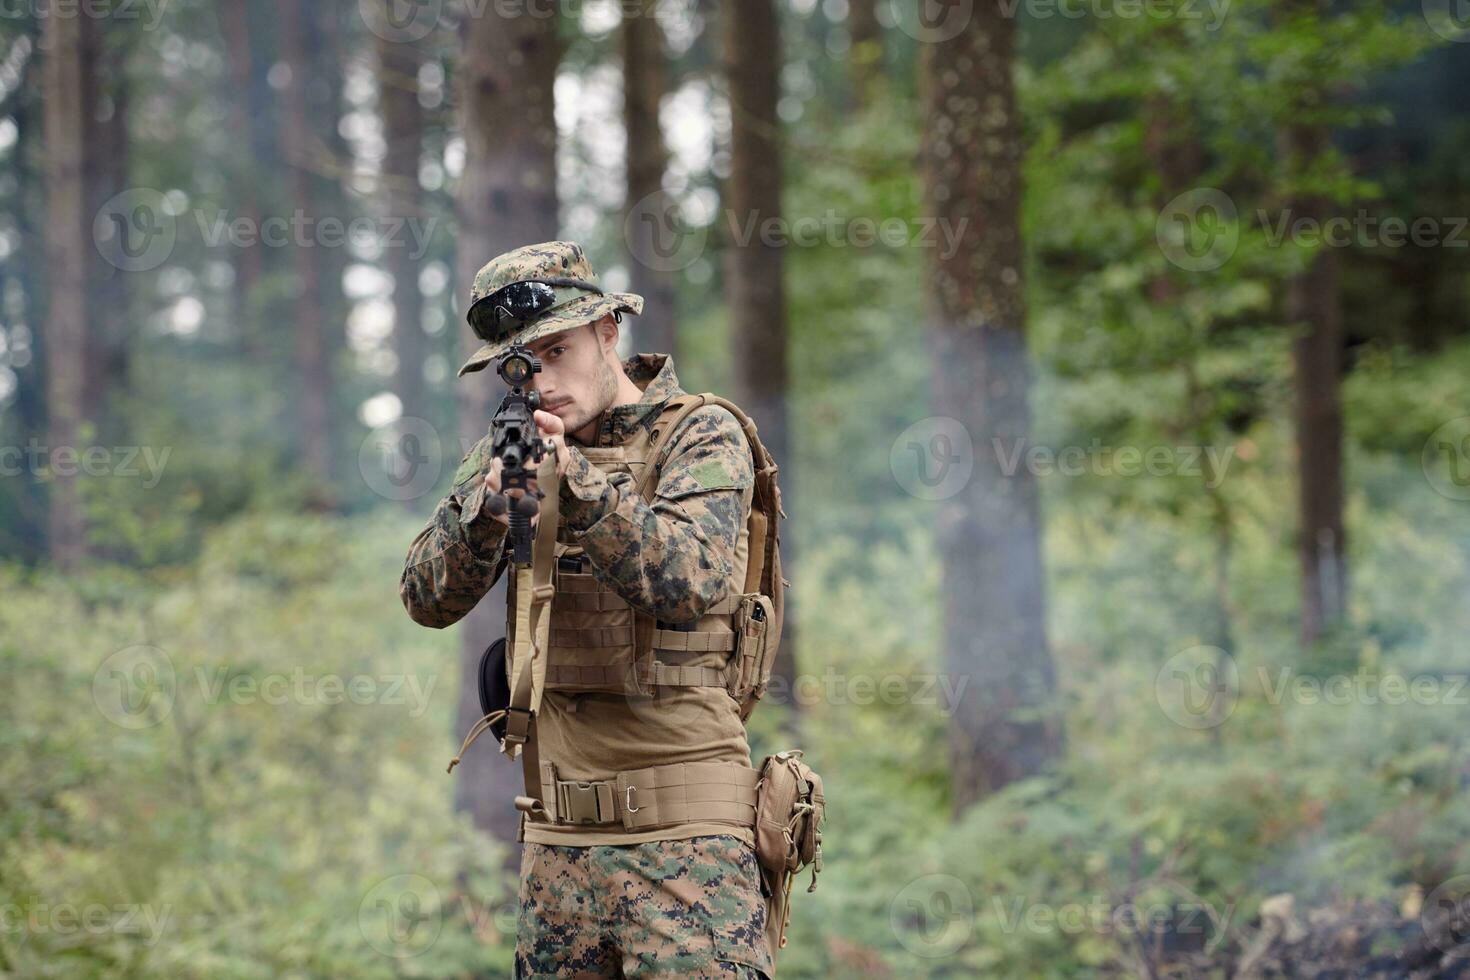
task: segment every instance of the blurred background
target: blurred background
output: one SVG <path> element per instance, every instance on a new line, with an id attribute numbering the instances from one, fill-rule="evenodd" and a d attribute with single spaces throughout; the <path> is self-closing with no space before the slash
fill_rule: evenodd
<path id="1" fill-rule="evenodd" d="M 412 625 L 396 597 L 402 558 L 498 400 L 493 376 L 453 377 L 472 340 L 462 318 L 470 275 L 499 251 L 560 237 L 584 243 L 608 287 L 644 294 L 647 314 L 624 321 L 625 350 L 672 353 L 685 388 L 726 393 L 752 413 L 783 468 L 789 616 L 782 673 L 752 724 L 755 756 L 798 744 L 827 782 L 825 864 L 814 894 L 797 887 L 784 977 L 1460 976 L 1468 954 L 1470 619 L 1470 12 L 1450 0 L 360 0 L 8 0 L 0 19 L 0 975 L 18 977 L 508 977 L 513 946 L 516 770 L 483 744 L 451 778 L 443 768 L 479 708 L 461 679 L 504 624 L 498 597 L 444 633 Z"/>

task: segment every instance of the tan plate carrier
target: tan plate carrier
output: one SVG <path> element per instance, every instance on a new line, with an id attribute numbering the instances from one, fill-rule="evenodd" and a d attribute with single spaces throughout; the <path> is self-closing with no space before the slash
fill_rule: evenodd
<path id="1" fill-rule="evenodd" d="M 511 696 L 501 751 L 522 761 L 526 792 L 514 802 L 528 820 L 623 829 L 629 833 L 694 821 L 754 826 L 758 772 L 733 763 L 681 763 L 620 772 L 604 780 L 560 780 L 552 762 L 540 762 L 535 735 L 536 716 L 545 690 L 612 693 L 647 698 L 664 686 L 719 686 L 739 702 L 744 719 L 765 690 L 780 634 L 783 590 L 761 586 L 780 574 L 774 515 L 781 514 L 775 464 L 757 437 L 754 424 L 740 409 L 718 396 L 681 394 L 667 402 L 651 429 L 617 447 L 578 447 L 602 471 L 633 473 L 639 495 L 651 503 L 662 458 L 679 423 L 706 403 L 726 406 L 741 423 L 751 447 L 756 477 L 747 536 L 748 556 L 744 590 L 716 602 L 689 630 L 660 628 L 654 617 L 634 608 L 585 569 L 580 548 L 557 543 L 560 480 L 553 455 L 543 461 L 536 477 L 543 496 L 531 565 L 514 566 L 509 598 L 508 639 Z M 695 666 L 659 659 L 714 651 L 730 651 L 724 667 Z M 500 718 L 483 718 L 471 738 Z"/>

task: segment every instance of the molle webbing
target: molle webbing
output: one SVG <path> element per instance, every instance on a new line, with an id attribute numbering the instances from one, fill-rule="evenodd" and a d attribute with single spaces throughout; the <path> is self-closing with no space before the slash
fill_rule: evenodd
<path id="1" fill-rule="evenodd" d="M 547 684 L 552 687 L 604 687 L 623 683 L 630 668 L 629 664 L 589 665 L 553 665 L 548 665 L 546 676 Z M 726 687 L 725 668 L 687 666 L 656 661 L 651 664 L 651 683 L 655 685 L 675 686 Z"/>
<path id="2" fill-rule="evenodd" d="M 629 832 L 693 822 L 710 822 L 746 827 L 754 826 L 758 772 L 738 764 L 719 762 L 673 764 L 621 772 L 611 779 L 579 781 L 559 779 L 553 762 L 541 763 L 541 795 L 549 822 L 561 825 L 618 826 Z"/>

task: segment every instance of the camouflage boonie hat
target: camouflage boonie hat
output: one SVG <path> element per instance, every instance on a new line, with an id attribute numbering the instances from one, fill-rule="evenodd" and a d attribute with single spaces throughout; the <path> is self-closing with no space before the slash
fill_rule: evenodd
<path id="1" fill-rule="evenodd" d="M 470 311 L 481 300 L 510 284 L 528 280 L 578 280 L 594 288 L 599 284 L 581 245 L 572 242 L 554 241 L 519 248 L 501 255 L 484 265 L 475 277 L 470 296 Z M 480 370 L 504 353 L 514 342 L 524 344 L 560 331 L 590 323 L 609 313 L 641 313 L 644 305 L 643 297 L 629 293 L 607 293 L 579 287 L 563 287 L 567 298 L 562 298 L 563 289 L 558 289 L 558 303 L 502 341 L 486 342 L 459 370 L 458 376 Z"/>

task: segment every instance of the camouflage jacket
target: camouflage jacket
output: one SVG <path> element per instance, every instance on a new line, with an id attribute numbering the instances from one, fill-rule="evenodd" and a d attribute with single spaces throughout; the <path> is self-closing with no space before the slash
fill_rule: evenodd
<path id="1" fill-rule="evenodd" d="M 750 448 L 734 416 L 716 405 L 694 411 L 673 436 L 652 505 L 641 500 L 628 473 L 603 474 L 578 451 L 576 441 L 569 436 L 570 463 L 561 488 L 560 507 L 563 533 L 586 551 L 594 575 L 631 605 L 669 623 L 691 622 L 722 597 L 735 566 L 739 536 L 747 520 L 753 473 Z M 465 456 L 450 491 L 410 547 L 400 584 L 400 596 L 412 619 L 423 625 L 441 629 L 462 619 L 497 581 L 505 566 L 505 527 L 483 512 L 483 477 L 489 466 L 488 434 Z M 623 362 L 629 378 L 645 392 L 639 402 L 609 408 L 597 421 L 594 446 L 621 445 L 639 427 L 650 428 L 666 401 L 682 392 L 669 356 L 643 353 Z"/>

